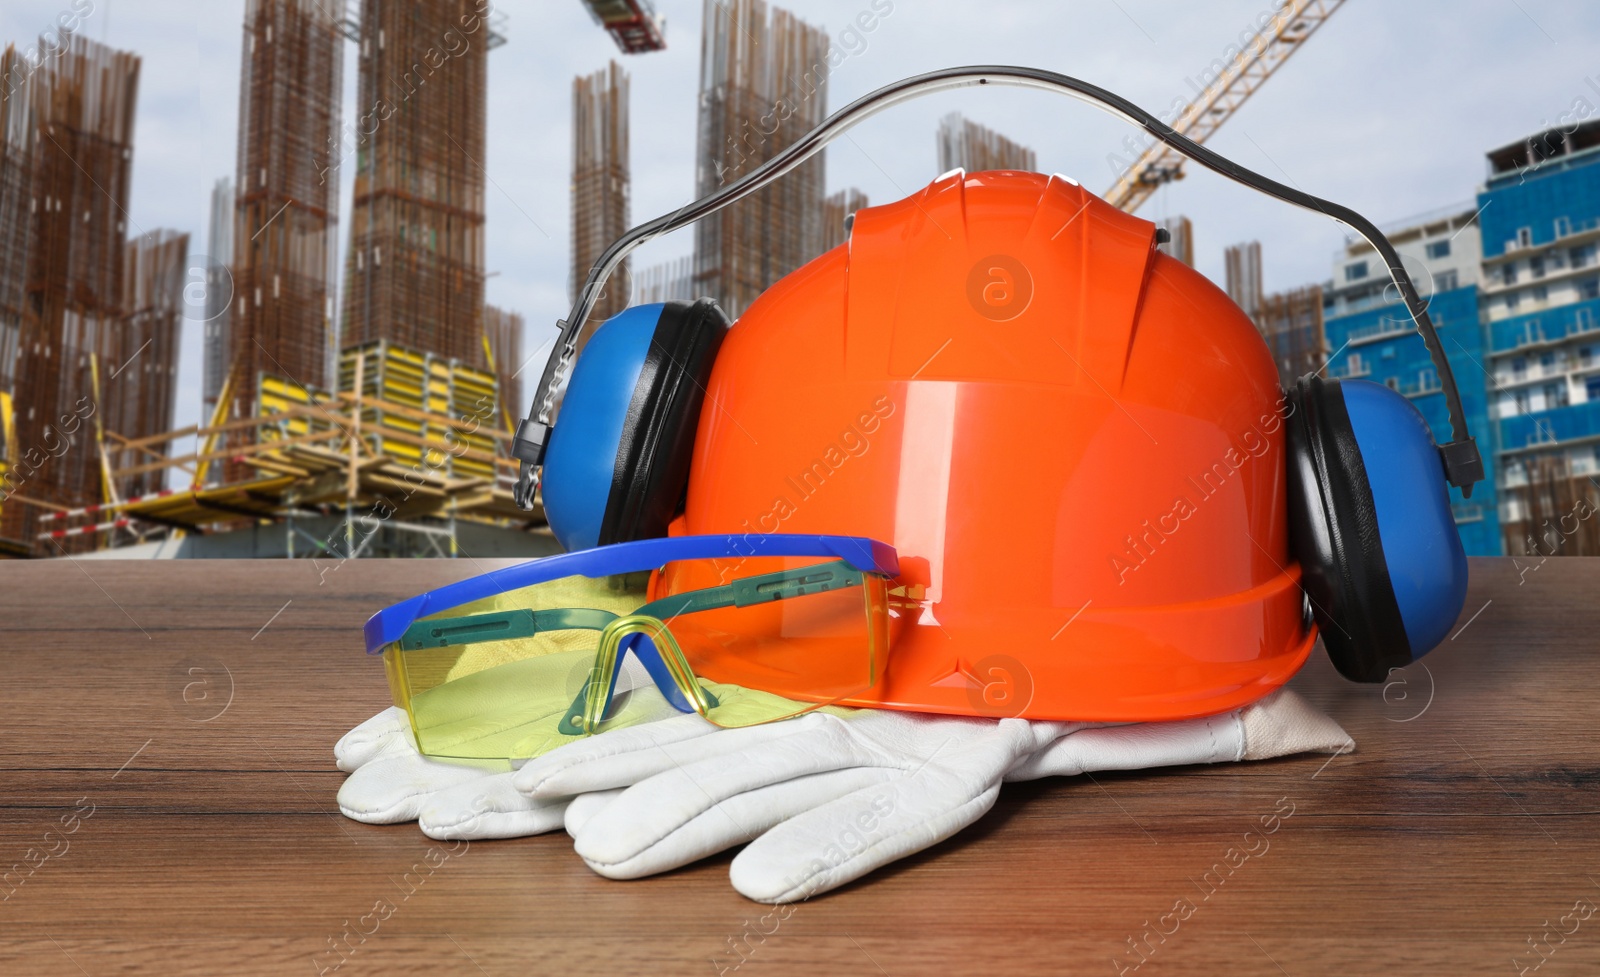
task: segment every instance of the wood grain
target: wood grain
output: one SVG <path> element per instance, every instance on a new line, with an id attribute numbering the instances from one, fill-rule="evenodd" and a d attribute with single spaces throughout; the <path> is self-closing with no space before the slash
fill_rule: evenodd
<path id="1" fill-rule="evenodd" d="M 1473 585 L 1454 639 L 1389 689 L 1345 684 L 1319 655 L 1293 685 L 1343 723 L 1359 744 L 1355 754 L 1067 779 L 1008 787 L 992 814 L 953 841 L 778 916 L 731 890 L 725 855 L 658 878 L 620 884 L 591 875 L 563 835 L 456 846 L 425 840 L 413 826 L 365 827 L 337 814 L 331 743 L 387 703 L 381 665 L 362 654 L 359 625 L 378 606 L 500 564 L 466 561 L 60 562 L 0 565 L 0 607 L 6 626 L 0 686 L 0 866 L 23 865 L 45 848 L 66 849 L 0 885 L 0 974 L 454 974 L 708 973 L 985 974 L 1507 974 L 1573 975 L 1600 972 L 1600 917 L 1560 922 L 1581 899 L 1600 906 L 1600 732 L 1597 728 L 1600 560 L 1570 559 L 1530 569 L 1509 560 L 1473 560 Z M 1294 813 L 1237 869 L 1216 872 L 1261 817 L 1290 804 Z M 395 907 L 371 935 L 329 950 L 382 899 Z M 61 818 L 93 808 L 66 836 Z M 1180 899 L 1194 907 L 1185 919 L 1170 916 Z"/>

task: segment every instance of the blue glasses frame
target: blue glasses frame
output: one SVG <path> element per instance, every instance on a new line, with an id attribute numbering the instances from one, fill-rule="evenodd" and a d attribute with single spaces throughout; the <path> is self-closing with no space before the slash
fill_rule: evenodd
<path id="1" fill-rule="evenodd" d="M 895 548 L 868 537 L 800 534 L 735 534 L 674 537 L 626 542 L 538 559 L 459 581 L 379 610 L 364 624 L 366 654 L 377 655 L 406 636 L 408 630 L 421 619 L 500 594 L 572 576 L 600 577 L 654 570 L 674 561 L 698 559 L 744 559 L 762 557 L 834 557 L 856 571 L 892 578 L 900 574 Z M 639 633 L 625 637 L 622 652 L 633 652 L 667 700 L 681 712 L 696 712 L 652 642 Z M 619 654 L 606 695 L 607 704 L 613 695 L 623 656 Z"/>

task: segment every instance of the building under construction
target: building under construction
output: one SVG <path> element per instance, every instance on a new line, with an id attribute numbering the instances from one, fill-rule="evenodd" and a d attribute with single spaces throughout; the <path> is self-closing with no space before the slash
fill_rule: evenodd
<path id="1" fill-rule="evenodd" d="M 629 228 L 630 214 L 629 77 L 614 61 L 605 70 L 573 79 L 573 146 L 571 192 L 571 267 L 568 298 L 575 298 L 600 254 Z M 614 316 L 629 304 L 631 285 L 627 260 L 609 278 L 592 311 L 596 321 Z"/>
<path id="2" fill-rule="evenodd" d="M 256 411 L 256 379 L 263 373 L 285 375 L 307 384 L 326 384 L 330 341 L 330 300 L 336 248 L 340 111 L 343 39 L 339 7 L 314 0 L 247 0 L 244 23 L 232 278 L 233 299 L 226 351 L 230 361 L 225 418 L 245 417 Z M 235 433 L 233 444 L 252 433 L 244 428 Z"/>
<path id="3" fill-rule="evenodd" d="M 100 361 L 106 365 L 102 385 L 104 401 L 102 424 L 108 471 L 165 456 L 126 445 L 132 441 L 172 429 L 189 235 L 165 230 L 129 241 L 126 249 L 122 325 L 110 339 Z M 106 495 L 116 500 L 165 489 L 165 471 L 155 470 L 112 483 Z"/>
<path id="4" fill-rule="evenodd" d="M 1226 289 L 1231 299 L 1248 314 L 1267 343 L 1285 390 L 1291 388 L 1300 377 L 1321 369 L 1327 360 L 1328 352 L 1324 329 L 1322 288 L 1312 285 L 1269 295 L 1263 295 L 1260 242 L 1250 242 L 1225 249 Z"/>
<path id="5" fill-rule="evenodd" d="M 1189 218 L 1180 215 L 1160 219 L 1155 222 L 1160 230 L 1165 232 L 1165 240 L 1158 245 L 1159 249 L 1193 269 L 1195 263 L 1194 252 L 1193 225 Z"/>
<path id="6" fill-rule="evenodd" d="M 496 377 L 500 414 L 496 421 L 512 432 L 527 410 L 528 405 L 522 398 L 521 375 L 525 365 L 522 340 L 525 323 L 523 315 L 486 305 L 484 313 L 484 341 L 488 348 L 489 365 Z"/>
<path id="7" fill-rule="evenodd" d="M 203 416 L 213 417 L 227 380 L 232 358 L 232 311 L 234 300 L 232 272 L 236 202 L 232 178 L 221 178 L 213 187 L 208 231 L 203 305 L 202 392 Z"/>
<path id="8" fill-rule="evenodd" d="M 990 170 L 1011 170 L 1034 171 L 1038 168 L 1034 151 L 956 113 L 951 113 L 942 119 L 937 135 L 938 171 L 944 173 L 959 168 L 969 173 Z"/>
<path id="9" fill-rule="evenodd" d="M 480 367 L 485 366 L 482 339 L 484 292 L 484 213 L 487 53 L 494 35 L 475 0 L 362 0 L 359 21 L 358 117 L 354 121 L 356 166 L 350 250 L 346 262 L 342 343 L 350 346 L 385 340 Z"/>
<path id="10" fill-rule="evenodd" d="M 696 195 L 704 196 L 761 165 L 819 124 L 827 112 L 828 35 L 786 11 L 768 7 L 764 0 L 704 0 Z M 695 232 L 696 292 L 715 298 L 731 316 L 738 316 L 768 286 L 824 251 L 825 162 L 821 151 L 777 183 L 697 223 Z"/>
<path id="11" fill-rule="evenodd" d="M 37 64 L 20 63 L 9 50 L 6 56 L 6 150 L 0 182 L 0 210 L 30 226 L 1 229 L 0 300 L 16 336 L 10 368 L 15 415 L 4 505 L 0 509 L 0 533 L 12 551 L 30 549 L 40 499 L 53 504 L 94 503 L 106 487 L 90 419 L 101 413 L 100 365 L 121 351 L 117 338 L 123 315 L 128 188 L 140 60 L 136 57 L 72 35 L 58 55 Z"/>

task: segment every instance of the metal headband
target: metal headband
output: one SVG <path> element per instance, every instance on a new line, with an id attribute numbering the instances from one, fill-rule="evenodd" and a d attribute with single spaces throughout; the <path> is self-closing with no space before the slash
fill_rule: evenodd
<path id="1" fill-rule="evenodd" d="M 593 306 L 609 276 L 633 250 L 652 239 L 700 220 L 762 189 L 795 168 L 860 122 L 901 102 L 952 89 L 990 85 L 1038 89 L 1075 97 L 1136 125 L 1190 159 L 1230 179 L 1291 204 L 1323 214 L 1354 229 L 1381 255 L 1422 337 L 1440 377 L 1452 431 L 1452 440 L 1439 447 L 1448 482 L 1470 495 L 1470 487 L 1483 477 L 1483 460 L 1468 429 L 1454 377 L 1427 308 L 1393 246 L 1376 226 L 1354 211 L 1271 180 L 1195 143 L 1149 112 L 1105 89 L 1060 73 L 1026 67 L 993 65 L 950 68 L 916 75 L 881 88 L 848 104 L 781 152 L 741 178 L 674 211 L 637 226 L 612 243 L 595 262 L 567 318 L 559 323 L 559 341 L 544 369 L 527 418 L 519 426 L 510 450 L 522 462 L 514 497 L 519 507 L 531 509 L 539 466 L 557 408 L 558 390 L 563 390 L 581 345 L 591 331 L 586 329 Z"/>

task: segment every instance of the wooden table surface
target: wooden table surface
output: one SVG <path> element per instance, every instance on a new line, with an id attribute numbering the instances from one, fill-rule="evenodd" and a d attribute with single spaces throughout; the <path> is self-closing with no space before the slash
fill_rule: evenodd
<path id="1" fill-rule="evenodd" d="M 382 667 L 361 653 L 359 625 L 377 607 L 489 567 L 469 561 L 66 562 L 0 565 L 4 738 L 0 759 L 0 974 L 532 974 L 728 973 L 1253 975 L 1600 973 L 1599 729 L 1600 560 L 1557 559 L 1542 564 L 1473 560 L 1471 589 L 1455 638 L 1389 688 L 1344 683 L 1319 654 L 1292 684 L 1342 723 L 1359 744 L 1356 753 L 1010 785 L 986 819 L 951 841 L 776 918 L 729 887 L 727 854 L 655 879 L 615 883 L 590 874 L 563 835 L 467 844 L 431 843 L 411 825 L 366 827 L 338 815 L 332 743 L 387 703 Z M 1196 881 L 1246 845 L 1254 849 L 1219 885 Z M 1276 833 L 1244 839 L 1264 814 L 1293 809 Z M 395 908 L 380 923 L 368 914 L 384 899 Z"/>

